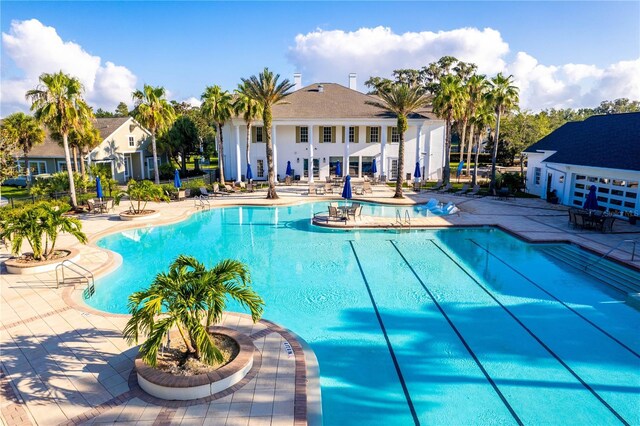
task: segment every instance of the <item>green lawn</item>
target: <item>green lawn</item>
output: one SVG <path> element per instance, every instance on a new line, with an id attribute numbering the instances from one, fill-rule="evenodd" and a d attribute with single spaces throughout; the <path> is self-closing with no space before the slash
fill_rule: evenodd
<path id="1" fill-rule="evenodd" d="M 7 186 L 1 186 L 1 193 L 2 197 L 9 198 L 23 198 L 29 196 L 29 190 L 26 188 L 22 188 Z"/>

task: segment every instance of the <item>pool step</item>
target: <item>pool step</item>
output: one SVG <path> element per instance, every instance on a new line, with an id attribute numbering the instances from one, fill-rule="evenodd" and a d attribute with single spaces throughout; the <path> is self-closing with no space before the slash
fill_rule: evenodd
<path id="1" fill-rule="evenodd" d="M 634 293 L 640 293 L 640 273 L 634 271 L 621 265 L 619 265 L 605 259 L 598 261 L 599 257 L 577 247 L 569 245 L 552 245 L 542 248 L 543 252 L 593 277 L 615 289 L 625 294 Z"/>

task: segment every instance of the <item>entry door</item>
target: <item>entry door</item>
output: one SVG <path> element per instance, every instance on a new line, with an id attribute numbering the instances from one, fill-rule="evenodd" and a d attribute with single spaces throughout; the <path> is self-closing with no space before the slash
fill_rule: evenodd
<path id="1" fill-rule="evenodd" d="M 398 159 L 396 158 L 390 158 L 388 161 L 388 174 L 389 172 L 388 178 L 391 180 L 396 180 L 398 176 Z"/>
<path id="2" fill-rule="evenodd" d="M 551 191 L 551 188 L 553 179 L 553 175 L 552 173 L 548 173 L 547 179 L 546 192 L 547 196 Z"/>
<path id="3" fill-rule="evenodd" d="M 147 165 L 147 178 L 150 179 L 154 179 L 155 175 L 154 169 L 155 170 L 153 162 L 153 157 L 150 157 L 146 159 Z M 160 159 L 158 158 L 157 164 L 159 165 L 160 163 Z"/>
<path id="4" fill-rule="evenodd" d="M 125 182 L 128 182 L 132 177 L 132 167 L 131 156 L 129 155 L 125 155 L 124 160 L 125 171 L 124 172 Z"/>
<path id="5" fill-rule="evenodd" d="M 318 179 L 319 175 L 319 170 L 320 164 L 319 159 L 314 159 L 313 162 L 313 177 Z M 304 178 L 309 176 L 308 170 L 309 168 L 308 159 L 304 159 L 303 162 L 303 174 Z"/>

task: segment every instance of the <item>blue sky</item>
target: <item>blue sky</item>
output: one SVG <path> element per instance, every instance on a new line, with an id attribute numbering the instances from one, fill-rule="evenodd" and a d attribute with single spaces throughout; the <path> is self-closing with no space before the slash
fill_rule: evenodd
<path id="1" fill-rule="evenodd" d="M 391 34 L 379 35 L 386 48 L 378 63 L 358 67 L 359 56 L 354 56 L 352 65 L 362 83 L 373 72 L 387 73 L 395 67 L 394 61 L 411 65 L 426 64 L 430 57 L 427 51 L 445 52 L 449 44 L 463 56 L 479 47 L 467 46 L 462 48 L 456 35 L 434 42 L 426 41 L 422 57 L 409 61 L 404 39 L 396 40 L 399 46 L 387 46 L 400 34 L 429 32 L 450 32 L 469 27 L 496 30 L 505 47 L 499 52 L 486 52 L 479 60 L 489 75 L 500 69 L 492 66 L 491 61 L 504 63 L 504 70 L 511 73 L 538 74 L 542 85 L 550 73 L 568 87 L 576 84 L 574 75 L 569 81 L 552 68 L 535 70 L 529 57 L 542 67 L 560 67 L 566 64 L 581 64 L 603 70 L 621 61 L 637 61 L 640 57 L 640 2 L 350 2 L 20 2 L 2 1 L 0 23 L 3 34 L 12 34 L 11 23 L 36 19 L 45 27 L 52 27 L 63 43 L 75 42 L 89 55 L 125 68 L 135 76 L 135 85 L 140 86 L 143 82 L 164 85 L 177 98 L 199 97 L 206 85 L 217 84 L 232 90 L 241 78 L 259 72 L 265 65 L 289 78 L 297 70 L 302 70 L 304 83 L 311 83 L 306 77 L 324 80 L 337 80 L 348 71 L 349 52 L 342 50 L 352 35 L 358 44 L 372 35 L 368 33 L 353 33 L 362 28 L 389 27 Z M 3 87 L 11 79 L 20 79 L 34 71 L 23 57 L 16 65 L 16 51 L 28 51 L 17 42 L 11 49 L 2 39 L 2 73 Z M 603 75 L 594 71 L 580 81 L 585 96 Z M 575 92 L 558 94 L 572 99 L 539 99 L 542 108 L 556 102 L 575 103 Z M 367 56 L 377 56 L 377 45 L 368 46 Z M 314 35 L 299 45 L 296 41 L 296 35 Z M 313 57 L 312 49 L 324 50 Z M 3 109 L 14 108 L 3 101 Z M 96 102 L 108 101 L 95 95 Z M 595 94 L 583 101 L 593 101 Z M 47 53 L 34 51 L 33 56 Z M 474 38 L 473 33 L 461 37 Z M 635 81 L 630 88 L 634 95 Z"/>

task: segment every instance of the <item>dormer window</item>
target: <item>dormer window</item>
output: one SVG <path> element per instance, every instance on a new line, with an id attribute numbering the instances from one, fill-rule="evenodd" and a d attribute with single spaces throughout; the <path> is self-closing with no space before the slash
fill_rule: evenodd
<path id="1" fill-rule="evenodd" d="M 134 136 L 130 136 L 128 137 L 129 147 L 134 147 L 135 145 L 135 140 Z"/>

